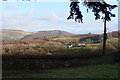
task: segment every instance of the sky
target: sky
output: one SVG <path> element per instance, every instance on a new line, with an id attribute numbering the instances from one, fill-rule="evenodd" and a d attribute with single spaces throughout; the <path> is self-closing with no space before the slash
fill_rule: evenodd
<path id="1" fill-rule="evenodd" d="M 1 29 L 14 29 L 28 31 L 32 32 L 36 31 L 40 31 L 57 30 L 61 30 L 69 32 L 76 34 L 85 34 L 90 32 L 95 34 L 99 34 L 103 33 L 103 21 L 101 20 L 94 20 L 94 15 L 89 9 L 89 13 L 87 13 L 86 7 L 83 6 L 81 2 L 79 5 L 80 5 L 80 10 L 81 10 L 84 17 L 83 18 L 83 22 L 85 23 L 77 23 L 73 20 L 67 20 L 67 18 L 69 15 L 69 6 L 70 2 L 69 1 L 67 2 L 4 2 L 0 3 L 1 6 L 2 4 L 2 7 L 0 7 L 0 26 L 2 26 Z M 108 30 L 107 31 L 109 32 L 118 30 L 118 8 L 117 8 L 112 11 L 112 12 L 116 14 L 116 17 L 114 18 L 109 22 L 107 22 L 107 26 Z M 114 4 L 118 5 L 118 2 L 109 2 L 110 4 Z M 2 21 L 2 25 L 1 23 Z"/>

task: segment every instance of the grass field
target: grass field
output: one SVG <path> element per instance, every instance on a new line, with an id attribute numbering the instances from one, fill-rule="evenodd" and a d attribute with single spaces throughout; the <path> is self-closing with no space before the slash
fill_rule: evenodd
<path id="1" fill-rule="evenodd" d="M 119 38 L 110 38 L 106 40 L 109 41 L 113 41 L 117 40 L 117 42 Z"/>
<path id="2" fill-rule="evenodd" d="M 118 78 L 118 73 L 119 75 L 118 69 L 119 71 L 118 61 L 119 57 L 118 56 L 118 51 L 117 53 L 107 54 L 104 56 L 95 56 L 91 55 L 83 56 L 60 56 L 51 56 L 51 57 L 49 56 L 45 58 L 44 56 L 42 57 L 34 56 L 36 57 L 29 56 L 31 57 L 25 56 L 22 57 L 18 56 L 14 57 L 10 56 L 7 58 L 8 57 L 3 58 L 3 78 Z"/>
<path id="3" fill-rule="evenodd" d="M 67 40 L 74 39 L 78 39 L 80 38 L 68 37 L 56 37 L 58 38 L 53 38 L 50 40 Z"/>
<path id="4" fill-rule="evenodd" d="M 41 74 L 41 77 L 56 78 L 60 77 L 61 78 L 118 78 L 118 65 L 116 64 L 104 64 L 100 65 L 94 65 L 81 67 L 67 68 L 62 68 L 58 69 L 48 70 L 48 73 Z M 34 75 L 32 76 L 35 77 L 39 77 L 39 74 L 38 76 Z"/>
<path id="5" fill-rule="evenodd" d="M 5 75 L 3 75 L 7 78 L 118 78 L 118 65 L 117 63 L 115 64 L 101 64 L 97 65 L 96 63 L 96 65 L 84 66 L 78 67 L 62 68 L 51 69 L 45 70 L 37 70 L 36 71 L 34 70 L 35 71 L 30 70 L 32 71 L 28 70 L 18 70 L 14 71 L 10 70 L 7 70 L 3 71 L 7 74 Z"/>

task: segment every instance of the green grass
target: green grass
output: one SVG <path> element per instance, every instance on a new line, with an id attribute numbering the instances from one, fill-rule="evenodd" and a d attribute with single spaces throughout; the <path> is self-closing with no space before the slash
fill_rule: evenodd
<path id="1" fill-rule="evenodd" d="M 69 48 L 64 48 L 64 50 L 76 50 L 83 49 L 83 47 L 73 47 Z"/>
<path id="2" fill-rule="evenodd" d="M 79 38 L 67 37 L 59 37 L 55 38 L 52 38 L 52 40 L 68 40 L 73 39 L 77 39 Z"/>
<path id="3" fill-rule="evenodd" d="M 97 43 L 93 44 L 88 44 L 86 45 L 96 46 L 101 45 L 101 43 Z"/>
<path id="4" fill-rule="evenodd" d="M 42 74 L 41 76 L 44 77 L 51 77 L 49 78 L 53 77 L 52 78 L 58 77 L 65 78 L 117 78 L 118 76 L 118 65 L 116 64 L 105 64 L 103 65 L 94 65 L 83 67 L 69 68 L 65 68 L 50 70 L 49 73 Z"/>
<path id="5" fill-rule="evenodd" d="M 107 39 L 108 43 L 110 41 L 118 41 L 119 38 L 111 38 Z"/>
<path id="6" fill-rule="evenodd" d="M 97 43 L 93 44 L 87 44 L 86 47 L 87 48 L 94 50 L 95 49 L 99 49 L 100 48 L 102 44 L 100 43 Z"/>
<path id="7" fill-rule="evenodd" d="M 115 64 L 101 64 L 97 65 L 83 66 L 79 67 L 63 68 L 59 68 L 47 70 L 39 71 L 40 70 L 32 71 L 25 71 L 27 70 L 19 71 L 14 71 L 8 70 L 10 71 L 4 71 L 4 72 L 9 74 L 10 75 L 5 77 L 14 78 L 118 78 L 118 65 L 117 63 Z"/>

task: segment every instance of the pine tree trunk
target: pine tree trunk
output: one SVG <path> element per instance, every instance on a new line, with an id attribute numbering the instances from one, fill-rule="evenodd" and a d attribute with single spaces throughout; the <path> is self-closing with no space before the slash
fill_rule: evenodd
<path id="1" fill-rule="evenodd" d="M 103 55 L 105 55 L 106 51 L 106 42 L 107 38 L 106 29 L 106 16 L 105 14 L 104 25 L 104 29 L 103 42 Z"/>

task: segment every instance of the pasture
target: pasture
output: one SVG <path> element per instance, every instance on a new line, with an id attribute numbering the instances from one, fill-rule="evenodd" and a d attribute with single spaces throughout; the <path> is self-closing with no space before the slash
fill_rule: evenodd
<path id="1" fill-rule="evenodd" d="M 119 74 L 118 69 L 119 68 L 117 63 L 114 64 L 99 64 L 87 66 L 76 67 L 64 68 L 57 68 L 45 70 L 25 70 L 27 69 L 23 70 L 25 69 L 21 70 L 5 70 L 4 73 L 5 73 L 4 77 L 7 78 L 117 78 L 119 77 L 118 72 Z"/>

